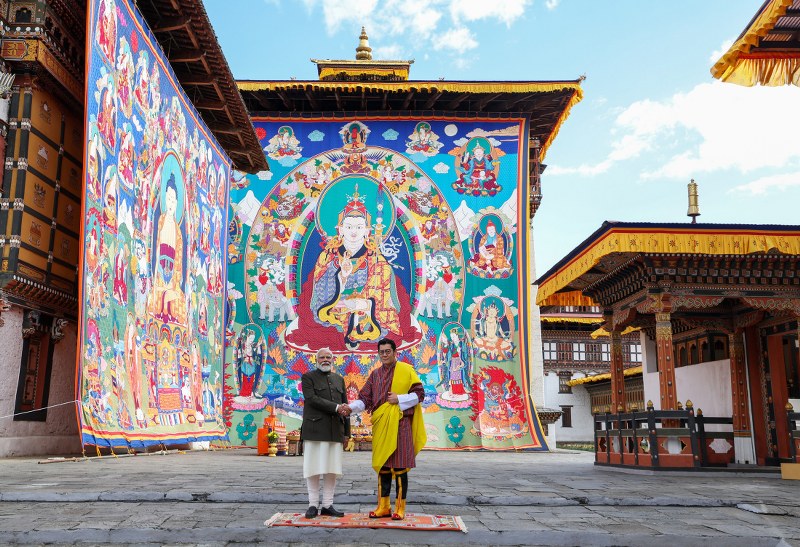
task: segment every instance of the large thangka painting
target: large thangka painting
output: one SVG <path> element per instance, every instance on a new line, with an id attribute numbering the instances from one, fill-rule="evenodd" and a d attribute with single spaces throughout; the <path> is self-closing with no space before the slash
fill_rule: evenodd
<path id="1" fill-rule="evenodd" d="M 300 377 L 313 366 L 315 351 L 326 346 L 334 352 L 336 370 L 345 377 L 348 398 L 354 399 L 377 361 L 377 342 L 385 336 L 397 341 L 400 359 L 413 364 L 425 385 L 423 408 L 429 448 L 545 449 L 541 430 L 529 397 L 527 365 L 528 299 L 526 214 L 527 125 L 523 119 L 363 119 L 254 121 L 272 172 L 235 179 L 231 195 L 232 213 L 228 228 L 229 285 L 227 327 L 225 415 L 232 442 L 253 445 L 255 431 L 265 412 L 274 411 L 290 430 L 300 426 L 303 408 Z M 358 416 L 355 424 L 368 426 L 368 417 Z"/>
<path id="2" fill-rule="evenodd" d="M 87 122 L 85 171 L 79 392 L 83 441 L 88 444 L 135 446 L 223 438 L 227 431 L 222 417 L 225 259 L 221 248 L 227 222 L 230 163 L 181 90 L 163 54 L 131 0 L 89 0 L 89 66 L 86 103 Z"/>

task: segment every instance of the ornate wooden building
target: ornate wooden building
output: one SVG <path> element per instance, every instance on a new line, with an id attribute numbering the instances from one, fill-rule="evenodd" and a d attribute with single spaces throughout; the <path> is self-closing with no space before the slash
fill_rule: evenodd
<path id="1" fill-rule="evenodd" d="M 80 448 L 75 421 L 75 358 L 78 293 L 77 265 L 79 260 L 84 132 L 86 0 L 1 0 L 0 23 L 6 30 L 1 40 L 2 72 L 0 76 L 0 149 L 4 149 L 4 168 L 0 194 L 0 338 L 4 344 L 0 362 L 0 415 L 16 415 L 0 422 L 0 455 L 61 452 Z M 268 169 L 244 105 L 200 0 L 149 0 L 139 5 L 169 59 L 174 71 L 194 105 L 239 170 L 252 172 Z"/>
<path id="2" fill-rule="evenodd" d="M 800 403 L 800 370 L 798 366 L 798 318 L 800 314 L 800 226 L 629 223 L 607 222 L 539 279 L 539 305 L 597 305 L 603 308 L 604 325 L 611 339 L 611 412 L 625 412 L 628 396 L 625 389 L 621 334 L 625 328 L 638 327 L 642 332 L 644 397 L 655 411 L 675 411 L 686 407 L 703 409 L 704 415 L 726 418 L 732 431 L 718 446 L 731 440 L 729 448 L 721 450 L 729 462 L 770 465 L 796 458 L 798 440 L 787 405 Z M 675 453 L 674 466 L 693 465 L 690 443 L 681 440 Z M 630 462 L 640 457 L 637 446 L 631 445 Z M 629 461 L 618 454 L 617 464 Z"/>

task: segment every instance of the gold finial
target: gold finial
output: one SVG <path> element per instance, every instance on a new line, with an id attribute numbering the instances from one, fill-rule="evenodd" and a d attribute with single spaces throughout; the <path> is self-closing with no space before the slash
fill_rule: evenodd
<path id="1" fill-rule="evenodd" d="M 362 26 L 361 33 L 359 39 L 359 44 L 356 50 L 356 60 L 363 60 L 368 61 L 372 60 L 372 49 L 369 45 L 368 41 L 368 37 L 365 30 L 365 27 Z"/>
<path id="2" fill-rule="evenodd" d="M 654 408 L 654 404 L 652 400 L 648 400 L 646 404 L 646 408 L 649 410 L 653 410 Z"/>
<path id="3" fill-rule="evenodd" d="M 687 400 L 685 405 L 687 409 L 691 409 L 693 408 L 693 404 L 691 400 Z"/>
<path id="4" fill-rule="evenodd" d="M 681 402 L 679 401 L 677 401 L 677 410 L 683 410 L 683 406 Z"/>
<path id="5" fill-rule="evenodd" d="M 785 404 L 785 410 L 788 412 L 792 412 L 794 407 L 793 406 L 790 402 L 787 402 L 786 406 Z"/>
<path id="6" fill-rule="evenodd" d="M 689 204 L 688 208 L 687 215 L 688 216 L 692 217 L 692 224 L 696 224 L 696 217 L 700 215 L 699 205 L 698 186 L 694 179 L 691 179 L 691 181 L 688 185 L 688 198 Z"/>

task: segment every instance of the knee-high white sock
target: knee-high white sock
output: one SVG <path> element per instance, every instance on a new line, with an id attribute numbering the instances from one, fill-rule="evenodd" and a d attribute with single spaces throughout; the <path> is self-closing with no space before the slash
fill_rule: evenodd
<path id="1" fill-rule="evenodd" d="M 336 474 L 328 473 L 323 476 L 322 507 L 330 507 L 333 503 L 334 494 L 337 477 Z"/>
<path id="2" fill-rule="evenodd" d="M 306 478 L 308 493 L 309 503 L 309 507 L 313 506 L 318 507 L 320 499 L 320 475 L 315 475 Z"/>

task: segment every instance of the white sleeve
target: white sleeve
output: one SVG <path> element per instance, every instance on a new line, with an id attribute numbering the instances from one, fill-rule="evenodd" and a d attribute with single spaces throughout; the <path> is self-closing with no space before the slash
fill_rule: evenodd
<path id="1" fill-rule="evenodd" d="M 398 395 L 398 401 L 400 409 L 404 411 L 405 410 L 412 408 L 418 404 L 419 400 L 418 396 L 414 392 L 409 394 L 402 394 Z"/>
<path id="2" fill-rule="evenodd" d="M 349 402 L 348 405 L 350 408 L 353 414 L 357 414 L 364 411 L 365 410 L 365 406 L 362 400 L 356 400 L 355 401 Z"/>

